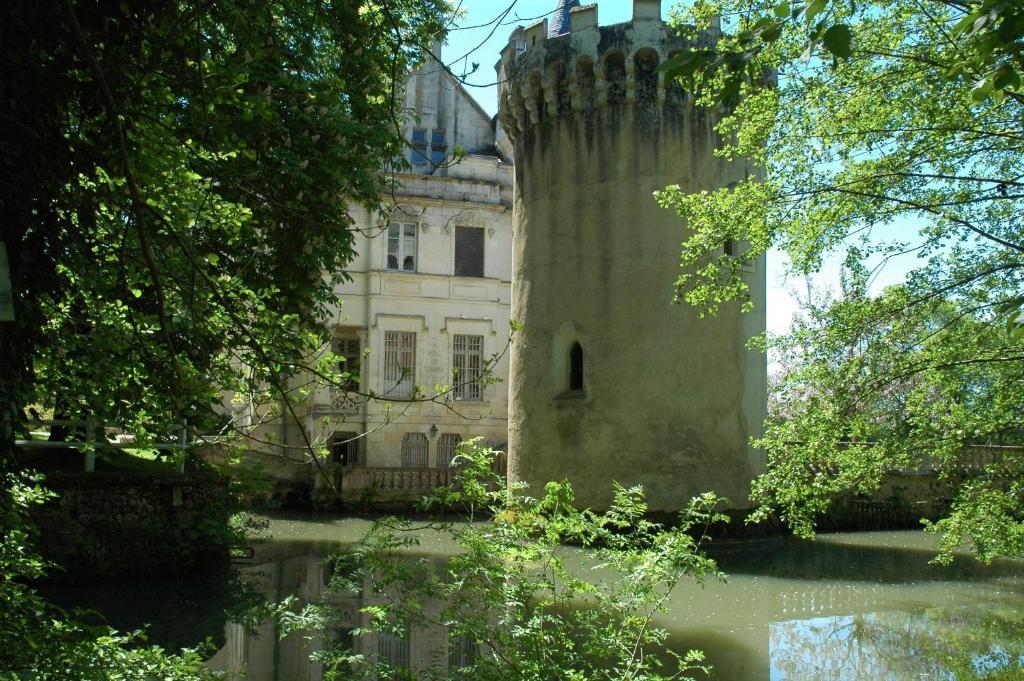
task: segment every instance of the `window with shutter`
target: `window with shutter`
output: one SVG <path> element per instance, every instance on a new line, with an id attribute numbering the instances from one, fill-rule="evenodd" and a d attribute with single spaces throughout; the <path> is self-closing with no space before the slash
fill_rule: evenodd
<path id="1" fill-rule="evenodd" d="M 425 434 L 421 433 L 406 433 L 403 437 L 401 445 L 401 468 L 428 468 L 428 463 L 429 443 Z"/>
<path id="2" fill-rule="evenodd" d="M 456 227 L 455 234 L 455 275 L 469 277 L 484 277 L 484 232 L 483 228 L 461 227 Z"/>
<path id="3" fill-rule="evenodd" d="M 450 467 L 452 459 L 455 457 L 458 446 L 462 440 L 461 435 L 453 433 L 442 433 L 438 440 L 437 451 L 437 467 L 441 469 L 446 469 Z"/>
<path id="4" fill-rule="evenodd" d="M 342 375 L 339 387 L 350 390 L 358 391 L 360 386 L 361 360 L 362 356 L 359 339 L 353 338 L 335 338 L 332 342 L 332 353 L 339 357 L 338 370 Z"/>

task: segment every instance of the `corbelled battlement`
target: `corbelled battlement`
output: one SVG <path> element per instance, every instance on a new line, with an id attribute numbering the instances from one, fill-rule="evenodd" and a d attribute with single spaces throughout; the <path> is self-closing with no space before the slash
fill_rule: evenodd
<path id="1" fill-rule="evenodd" d="M 661 20 L 661 0 L 633 0 L 633 21 L 603 27 L 599 26 L 597 4 L 585 5 L 571 9 L 569 32 L 550 38 L 547 18 L 513 32 L 497 66 L 499 86 L 499 116 L 505 131 L 513 140 L 529 127 L 544 120 L 596 111 L 610 107 L 639 105 L 656 114 L 669 101 L 682 100 L 685 95 L 677 83 L 667 82 L 658 65 L 685 48 L 713 45 L 721 35 L 717 28 L 705 32 L 695 40 L 683 39 Z"/>

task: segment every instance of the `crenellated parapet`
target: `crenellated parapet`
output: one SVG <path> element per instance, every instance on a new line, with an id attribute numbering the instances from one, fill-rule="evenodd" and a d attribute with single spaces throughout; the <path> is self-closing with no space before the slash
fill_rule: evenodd
<path id="1" fill-rule="evenodd" d="M 527 129 L 547 120 L 590 114 L 618 107 L 635 107 L 654 117 L 660 114 L 668 103 L 684 101 L 686 95 L 677 83 L 667 82 L 659 66 L 682 49 L 714 45 L 721 33 L 715 29 L 706 31 L 694 40 L 685 40 L 661 20 L 661 0 L 633 0 L 633 21 L 603 27 L 598 24 L 598 8 L 595 3 L 571 9 L 569 32 L 550 38 L 547 18 L 513 32 L 497 66 L 499 85 L 499 116 L 506 133 L 514 139 Z"/>

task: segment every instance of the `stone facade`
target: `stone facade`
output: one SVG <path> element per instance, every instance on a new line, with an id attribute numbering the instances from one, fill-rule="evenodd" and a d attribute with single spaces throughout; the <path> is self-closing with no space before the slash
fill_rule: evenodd
<path id="1" fill-rule="evenodd" d="M 651 193 L 673 183 L 690 192 L 722 187 L 758 171 L 743 160 L 728 162 L 713 155 L 720 142 L 714 127 L 720 111 L 697 106 L 677 84 L 665 82 L 657 66 L 686 45 L 662 20 L 659 0 L 634 0 L 634 21 L 600 28 L 595 4 L 571 9 L 568 33 L 551 37 L 546 19 L 514 33 L 498 64 L 500 120 L 514 147 L 512 317 L 524 326 L 512 349 L 509 424 L 509 474 L 536 489 L 548 480 L 570 479 L 581 505 L 599 507 L 610 503 L 612 481 L 645 486 L 652 511 L 677 511 L 696 493 L 712 489 L 731 498 L 736 507 L 746 507 L 750 479 L 764 468 L 763 455 L 749 447 L 749 437 L 759 435 L 766 412 L 766 362 L 763 354 L 744 348 L 747 339 L 765 329 L 765 264 L 763 256 L 745 265 L 755 311 L 741 316 L 738 305 L 724 307 L 716 318 L 700 319 L 692 308 L 671 303 L 671 287 L 679 272 L 679 245 L 687 235 L 674 214 L 657 206 Z M 699 39 L 710 44 L 719 36 L 712 30 Z"/>
<path id="2" fill-rule="evenodd" d="M 507 394 L 511 258 L 512 168 L 498 149 L 495 123 L 451 75 L 439 67 L 440 46 L 435 46 L 435 56 L 408 78 L 404 94 L 406 108 L 417 112 L 406 128 L 408 171 L 395 174 L 400 187 L 382 212 L 353 208 L 356 256 L 346 273 L 350 279 L 335 289 L 339 304 L 326 321 L 335 336 L 334 351 L 347 357 L 346 369 L 358 375 L 351 392 L 335 387 L 314 391 L 297 419 L 279 418 L 261 423 L 253 450 L 285 460 L 274 475 L 289 486 L 302 479 L 327 503 L 332 495 L 306 448 L 307 441 L 326 443 L 331 453 L 321 462 L 349 501 L 366 501 L 375 489 L 356 489 L 361 482 L 383 479 L 359 469 L 414 469 L 425 474 L 446 468 L 456 442 L 479 436 L 496 447 L 507 440 Z M 474 367 L 497 356 L 492 372 L 500 383 L 466 386 L 437 401 L 408 401 L 411 386 L 421 386 L 428 397 L 439 386 L 463 383 Z M 452 160 L 457 148 L 466 154 L 457 163 Z M 388 399 L 366 399 L 358 393 L 378 395 Z M 391 483 L 382 493 L 390 498 Z"/>

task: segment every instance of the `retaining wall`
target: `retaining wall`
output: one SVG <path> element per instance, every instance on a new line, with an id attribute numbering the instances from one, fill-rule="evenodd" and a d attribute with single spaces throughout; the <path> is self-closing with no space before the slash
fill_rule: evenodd
<path id="1" fill-rule="evenodd" d="M 230 509 L 227 478 L 208 473 L 162 474 L 158 475 L 87 474 L 53 474 L 46 479 L 46 486 L 59 495 L 32 511 L 32 519 L 39 530 L 38 545 L 44 558 L 59 565 L 61 569 L 51 571 L 51 579 L 104 579 L 175 574 L 224 569 L 229 565 L 229 540 L 227 526 Z"/>

